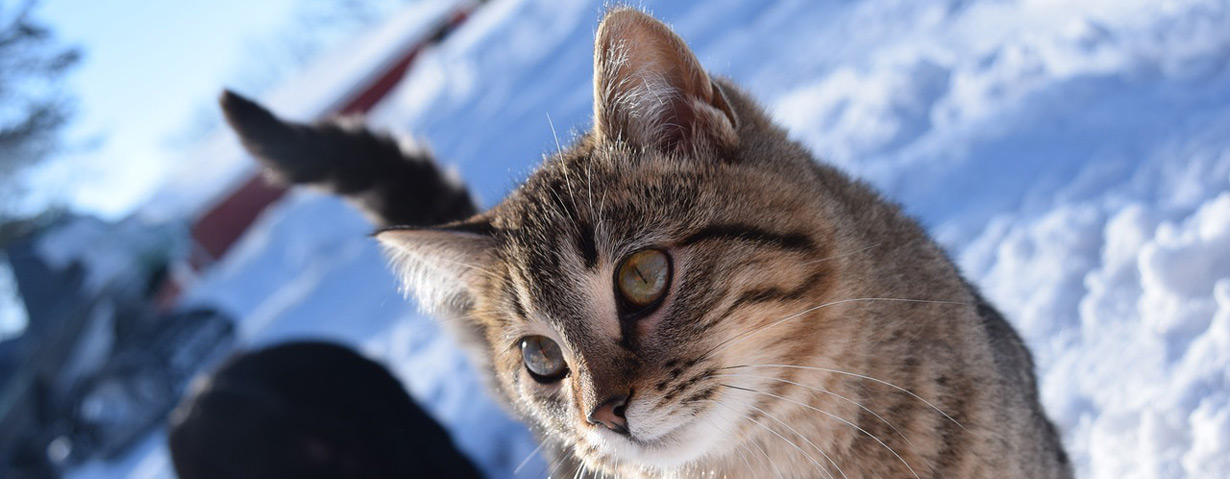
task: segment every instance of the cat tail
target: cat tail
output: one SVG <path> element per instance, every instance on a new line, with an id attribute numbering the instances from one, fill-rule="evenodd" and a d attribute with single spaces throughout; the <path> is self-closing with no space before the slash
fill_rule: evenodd
<path id="1" fill-rule="evenodd" d="M 365 128 L 356 118 L 338 118 L 311 124 L 301 124 L 282 120 L 260 105 L 231 91 L 224 91 L 220 101 L 224 116 L 245 147 L 267 170 L 268 177 L 280 183 L 310 185 L 346 198 L 355 204 L 379 227 L 399 225 L 430 226 L 465 219 L 477 213 L 477 206 L 464 184 L 441 168 L 426 149 Z"/>

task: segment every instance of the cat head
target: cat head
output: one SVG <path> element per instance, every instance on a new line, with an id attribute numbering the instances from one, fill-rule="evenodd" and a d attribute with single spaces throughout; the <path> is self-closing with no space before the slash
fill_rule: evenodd
<path id="1" fill-rule="evenodd" d="M 443 316 L 472 343 L 476 358 L 508 402 L 549 440 L 570 449 L 591 467 L 606 469 L 622 465 L 669 470 L 729 451 L 753 424 L 742 419 L 754 413 L 756 398 L 721 387 L 724 369 L 746 363 L 786 364 L 790 357 L 815 348 L 814 340 L 835 325 L 814 317 L 785 329 L 774 324 L 819 303 L 832 287 L 834 263 L 825 262 L 839 226 L 825 219 L 831 202 L 815 192 L 823 177 L 809 156 L 734 86 L 709 76 L 683 41 L 662 23 L 633 9 L 608 12 L 596 33 L 593 128 L 570 147 L 551 157 L 501 204 L 468 220 L 427 229 L 391 229 L 378 234 L 420 305 Z"/>

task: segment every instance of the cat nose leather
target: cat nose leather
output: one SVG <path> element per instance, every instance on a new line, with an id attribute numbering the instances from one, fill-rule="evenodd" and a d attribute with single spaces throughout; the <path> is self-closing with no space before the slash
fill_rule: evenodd
<path id="1" fill-rule="evenodd" d="M 587 419 L 590 424 L 596 425 L 600 424 L 610 430 L 620 434 L 628 434 L 627 420 L 625 415 L 626 403 L 629 396 L 621 394 L 609 398 L 593 409 L 589 414 Z"/>

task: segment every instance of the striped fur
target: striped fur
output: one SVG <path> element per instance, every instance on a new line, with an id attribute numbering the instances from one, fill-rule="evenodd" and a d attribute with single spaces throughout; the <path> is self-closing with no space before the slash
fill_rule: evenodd
<path id="1" fill-rule="evenodd" d="M 438 166 L 428 151 L 406 140 L 399 141 L 387 135 L 374 133 L 362 127 L 357 118 L 337 118 L 310 125 L 284 121 L 256 103 L 233 92 L 225 91 L 220 100 L 225 117 L 248 151 L 267 169 L 268 177 L 280 183 L 310 185 L 347 198 L 375 223 L 382 226 L 397 225 L 432 225 L 465 218 L 478 211 L 473 200 L 465 187 Z"/>

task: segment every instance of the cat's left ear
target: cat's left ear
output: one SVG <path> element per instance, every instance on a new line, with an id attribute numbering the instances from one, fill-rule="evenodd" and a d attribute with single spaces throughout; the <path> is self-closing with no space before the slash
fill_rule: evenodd
<path id="1" fill-rule="evenodd" d="M 737 147 L 736 116 L 717 85 L 711 80 L 683 40 L 658 20 L 634 9 L 617 9 L 607 14 L 599 26 L 595 43 L 594 82 L 595 94 L 594 131 L 600 141 L 624 141 L 639 147 L 685 153 L 728 149 Z"/>
<path id="2" fill-rule="evenodd" d="M 494 239 L 473 225 L 463 224 L 459 226 L 428 228 L 395 228 L 382 230 L 375 235 L 384 247 L 403 283 L 407 290 L 417 298 L 421 308 L 430 313 L 463 316 L 468 313 L 478 295 L 494 257 Z"/>
<path id="3" fill-rule="evenodd" d="M 430 228 L 392 228 L 377 232 L 375 236 L 385 248 L 406 289 L 417 298 L 420 308 L 431 314 L 444 317 L 439 324 L 455 338 L 480 370 L 491 370 L 490 348 L 486 346 L 488 327 L 472 314 L 476 301 L 486 283 L 491 280 L 496 254 L 495 240 L 489 233 L 488 223 L 482 220 Z"/>

